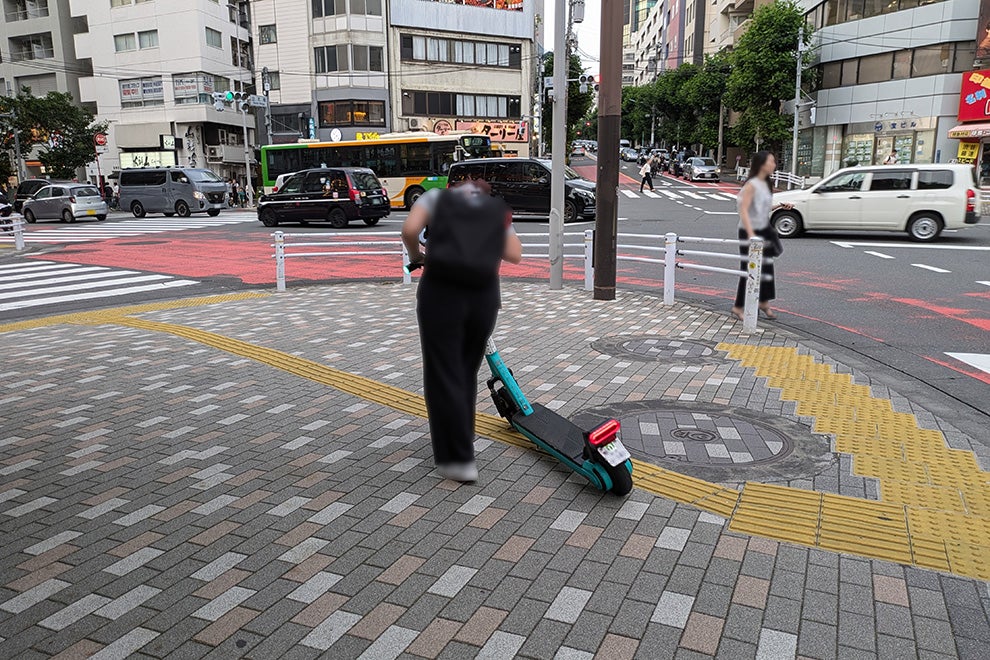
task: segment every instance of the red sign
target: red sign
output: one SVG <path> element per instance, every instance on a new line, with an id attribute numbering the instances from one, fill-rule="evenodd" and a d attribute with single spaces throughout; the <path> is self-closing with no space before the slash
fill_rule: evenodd
<path id="1" fill-rule="evenodd" d="M 985 69 L 962 74 L 962 85 L 958 116 L 959 121 L 964 122 L 990 120 L 990 69 Z"/>
<path id="2" fill-rule="evenodd" d="M 525 121 L 486 121 L 482 120 L 474 121 L 458 121 L 456 123 L 456 130 L 463 130 L 478 134 L 488 135 L 492 142 L 526 142 L 528 138 L 527 125 Z"/>
<path id="3" fill-rule="evenodd" d="M 96 146 L 106 146 L 108 142 L 107 135 L 102 133 L 98 133 L 94 135 L 93 141 Z"/>

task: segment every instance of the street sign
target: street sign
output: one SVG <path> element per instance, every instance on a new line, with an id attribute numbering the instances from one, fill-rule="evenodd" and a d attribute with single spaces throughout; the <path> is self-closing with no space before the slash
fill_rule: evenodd
<path id="1" fill-rule="evenodd" d="M 545 76 L 544 79 L 544 89 L 552 89 L 554 85 L 553 84 L 553 77 L 551 76 Z"/>
<path id="2" fill-rule="evenodd" d="M 268 106 L 268 100 L 266 96 L 260 95 L 252 95 L 248 97 L 248 102 L 250 106 L 255 107 L 263 108 Z"/>
<path id="3" fill-rule="evenodd" d="M 103 147 L 107 146 L 108 142 L 108 138 L 106 134 L 102 133 L 98 133 L 93 136 L 94 145 L 98 147 Z"/>
<path id="4" fill-rule="evenodd" d="M 175 139 L 174 135 L 160 135 L 160 145 L 163 150 L 173 150 L 176 148 Z"/>

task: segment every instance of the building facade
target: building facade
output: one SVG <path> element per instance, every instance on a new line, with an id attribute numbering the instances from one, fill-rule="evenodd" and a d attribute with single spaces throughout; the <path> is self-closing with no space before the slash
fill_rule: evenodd
<path id="1" fill-rule="evenodd" d="M 990 26 L 990 0 L 982 0 L 978 23 L 978 30 L 973 70 L 959 72 L 960 84 L 957 115 L 958 124 L 949 130 L 949 139 L 959 140 L 955 158 L 960 162 L 975 164 L 980 188 L 990 189 Z"/>
<path id="2" fill-rule="evenodd" d="M 940 0 L 920 6 L 913 0 L 856 3 L 843 0 L 804 0 L 808 20 L 814 27 L 820 79 L 819 89 L 814 95 L 814 125 L 801 130 L 797 157 L 799 174 L 821 176 L 847 165 L 880 163 L 895 149 L 899 162 L 917 163 L 948 162 L 957 157 L 958 143 L 949 133 L 957 124 L 962 76 L 973 69 L 976 42 L 978 3 L 974 0 Z"/>
<path id="3" fill-rule="evenodd" d="M 229 107 L 224 113 L 214 109 L 211 93 L 253 89 L 249 2 L 220 3 L 215 0 L 112 0 L 105 2 L 70 0 L 71 14 L 88 22 L 88 31 L 75 34 L 75 49 L 78 57 L 92 62 L 93 73 L 79 79 L 81 101 L 95 105 L 98 119 L 110 121 L 109 144 L 99 158 L 99 167 L 93 166 L 87 173 L 91 181 L 123 168 L 161 166 L 209 167 L 222 176 L 246 180 L 244 126 L 248 125 L 248 147 L 253 143 L 253 118 Z"/>
<path id="4" fill-rule="evenodd" d="M 3 19 L 0 23 L 0 45 L 4 54 L 0 60 L 0 94 L 15 95 L 26 89 L 36 96 L 42 96 L 54 91 L 69 93 L 79 102 L 79 78 L 93 71 L 91 59 L 77 57 L 74 40 L 75 34 L 87 32 L 89 28 L 85 18 L 71 18 L 69 0 L 2 0 Z M 26 153 L 24 160 L 28 176 L 41 176 L 43 172 L 41 163 Z"/>
<path id="5" fill-rule="evenodd" d="M 660 0 L 649 9 L 645 17 L 638 21 L 638 29 L 632 34 L 628 50 L 631 54 L 628 80 L 624 70 L 623 85 L 642 85 L 653 81 L 658 73 L 670 69 L 674 69 L 685 63 L 699 65 L 703 63 L 705 54 L 713 52 L 710 46 L 708 11 L 709 5 L 708 0 Z"/>

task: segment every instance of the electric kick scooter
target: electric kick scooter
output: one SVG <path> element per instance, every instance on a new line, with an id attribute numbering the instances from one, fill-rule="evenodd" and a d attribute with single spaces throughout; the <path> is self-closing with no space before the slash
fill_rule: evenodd
<path id="1" fill-rule="evenodd" d="M 621 442 L 619 420 L 611 419 L 590 430 L 583 429 L 557 413 L 537 403 L 530 403 L 501 357 L 493 340 L 489 337 L 486 347 L 485 358 L 492 375 L 486 382 L 497 411 L 510 425 L 538 447 L 550 454 L 572 470 L 588 479 L 590 483 L 601 490 L 623 496 L 629 493 L 632 487 L 632 466 L 630 454 Z M 410 264 L 405 267 L 410 273 L 422 264 Z"/>

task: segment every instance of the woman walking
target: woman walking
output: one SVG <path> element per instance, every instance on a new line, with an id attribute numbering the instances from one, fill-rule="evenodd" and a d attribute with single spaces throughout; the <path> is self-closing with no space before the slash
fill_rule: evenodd
<path id="1" fill-rule="evenodd" d="M 644 185 L 649 185 L 650 192 L 654 191 L 654 188 L 652 176 L 652 168 L 651 159 L 647 159 L 644 163 L 639 172 L 642 178 L 640 192 L 643 192 Z"/>
<path id="2" fill-rule="evenodd" d="M 764 255 L 762 276 L 759 294 L 759 309 L 771 321 L 778 317 L 770 308 L 770 301 L 775 299 L 774 265 L 772 260 L 780 254 L 778 234 L 770 221 L 771 212 L 779 208 L 791 209 L 791 204 L 772 205 L 773 196 L 770 178 L 776 167 L 775 155 L 767 151 L 760 151 L 753 156 L 748 177 L 737 197 L 737 208 L 740 218 L 738 229 L 739 240 L 748 243 L 740 244 L 740 255 L 747 256 L 749 247 L 748 241 L 758 236 L 764 239 Z M 747 280 L 743 276 L 739 281 L 732 314 L 742 321 L 743 317 Z M 743 270 L 748 261 L 743 259 Z"/>

